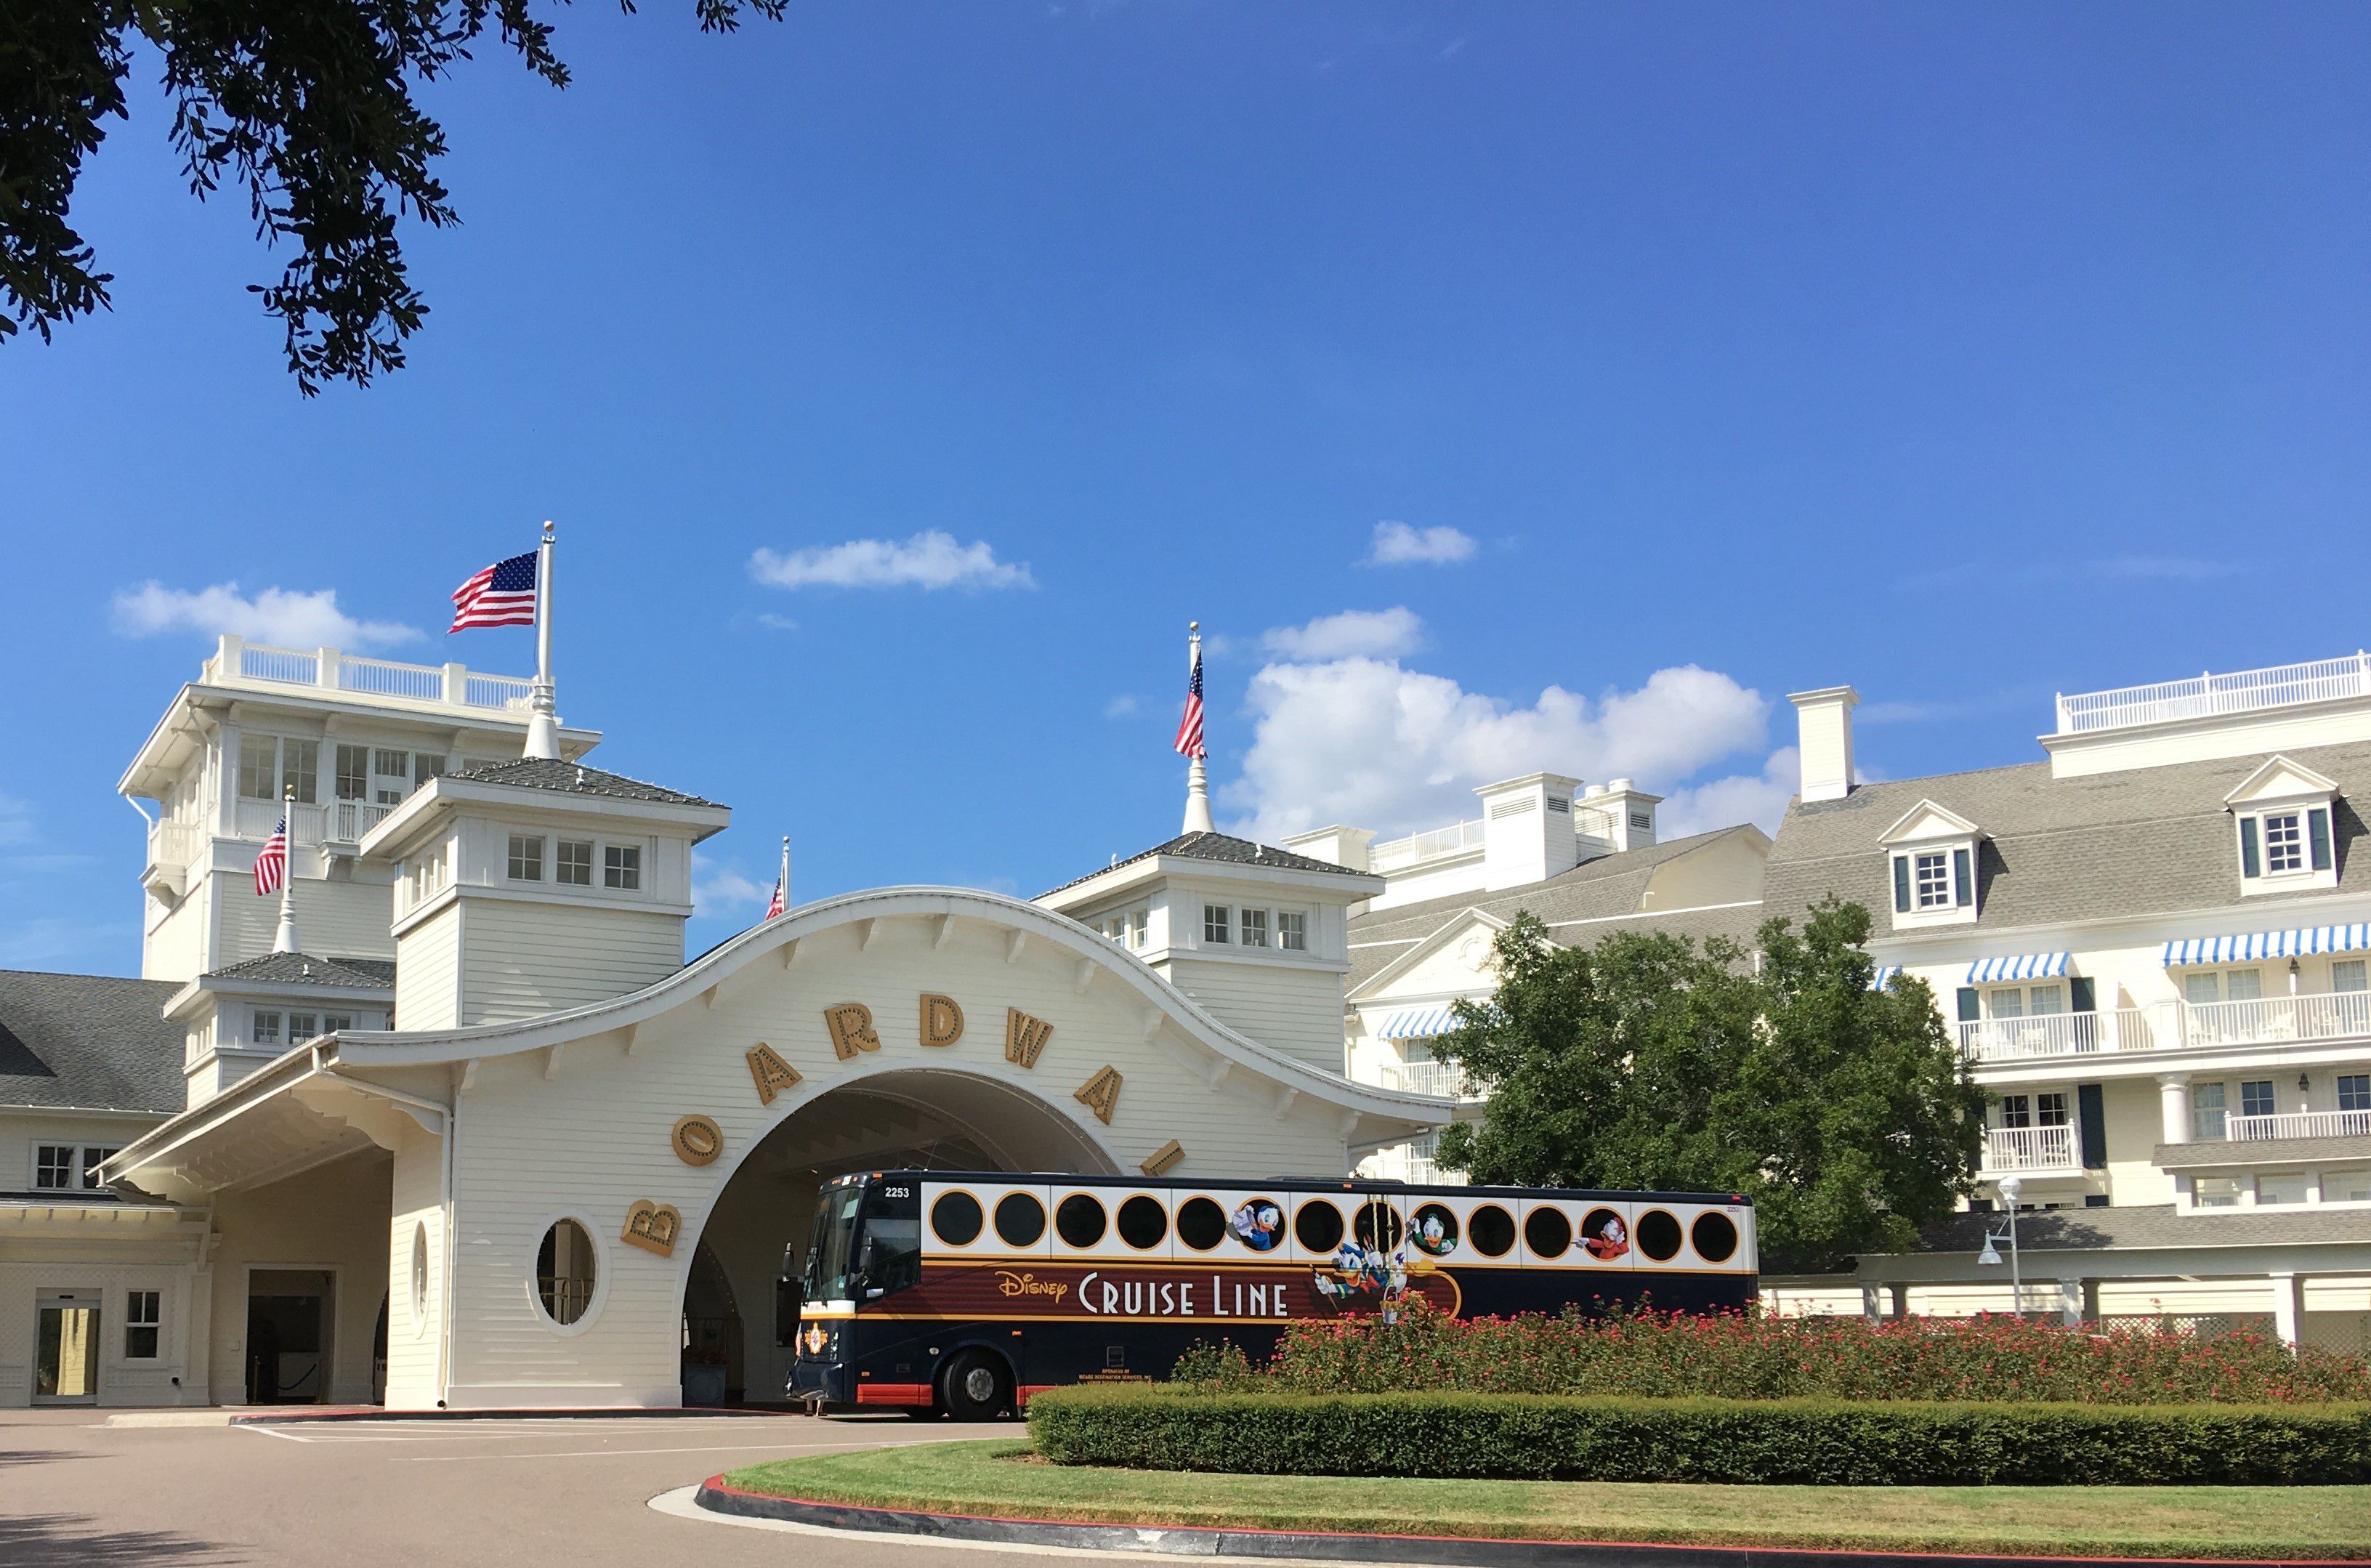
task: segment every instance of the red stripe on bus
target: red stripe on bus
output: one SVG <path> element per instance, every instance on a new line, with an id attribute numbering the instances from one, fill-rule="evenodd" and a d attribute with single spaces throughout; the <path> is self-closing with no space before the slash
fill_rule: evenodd
<path id="1" fill-rule="evenodd" d="M 857 1404 L 928 1405 L 933 1402 L 930 1384 L 865 1383 L 858 1385 L 855 1401 Z"/>

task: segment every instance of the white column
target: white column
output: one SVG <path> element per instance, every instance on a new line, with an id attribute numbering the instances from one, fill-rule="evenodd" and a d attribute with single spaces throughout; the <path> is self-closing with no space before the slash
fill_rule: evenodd
<path id="1" fill-rule="evenodd" d="M 2305 1312 L 2305 1275 L 2294 1274 L 2274 1274 L 2270 1276 L 2274 1297 L 2273 1305 L 2276 1332 L 2284 1343 L 2293 1350 L 2300 1347 Z"/>
<path id="2" fill-rule="evenodd" d="M 1880 1286 L 1874 1285 L 1865 1285 L 1862 1289 L 1864 1316 L 1870 1323 L 1882 1322 L 1884 1314 Z"/>
<path id="3" fill-rule="evenodd" d="M 2169 1145 L 2192 1141 L 2188 1090 L 2189 1075 L 2179 1073 L 2157 1074 L 2161 1101 L 2162 1141 Z"/>
<path id="4" fill-rule="evenodd" d="M 2087 1296 L 2096 1303 L 2096 1287 L 2087 1293 L 2087 1282 L 2077 1278 L 2057 1281 L 2058 1307 L 2062 1322 L 2067 1326 L 2078 1326 L 2086 1320 Z"/>

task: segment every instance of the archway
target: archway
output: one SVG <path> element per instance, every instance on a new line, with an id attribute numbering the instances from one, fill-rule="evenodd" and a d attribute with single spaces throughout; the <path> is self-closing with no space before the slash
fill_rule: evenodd
<path id="1" fill-rule="evenodd" d="M 978 1075 L 943 1068 L 904 1068 L 881 1071 L 824 1092 L 792 1110 L 738 1162 L 711 1211 L 686 1274 L 683 1309 L 686 1323 L 705 1323 L 730 1310 L 737 1351 L 735 1387 L 750 1405 L 781 1404 L 796 1354 L 777 1289 L 786 1250 L 804 1251 L 817 1191 L 826 1181 L 852 1170 L 896 1168 L 1113 1174 L 1118 1168 L 1098 1143 L 1060 1109 L 1012 1085 Z"/>

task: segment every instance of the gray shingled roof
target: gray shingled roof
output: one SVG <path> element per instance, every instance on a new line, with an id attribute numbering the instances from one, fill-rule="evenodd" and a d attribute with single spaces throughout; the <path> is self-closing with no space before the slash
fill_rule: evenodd
<path id="1" fill-rule="evenodd" d="M 272 953 L 241 962 L 210 973 L 205 978 L 259 982 L 275 985 L 303 985 L 350 988 L 393 989 L 396 964 L 393 961 L 355 958 L 325 958 L 298 953 Z"/>
<path id="2" fill-rule="evenodd" d="M 2171 1205 L 2023 1212 L 2018 1216 L 2018 1239 L 2021 1252 L 2097 1249 L 2298 1244 L 2371 1240 L 2371 1211 L 2342 1209 L 2288 1212 L 2258 1208 L 2232 1213 L 2178 1214 Z M 2002 1214 L 1960 1213 L 1926 1226 L 1914 1251 L 1924 1252 L 1974 1252 L 1983 1249 L 1984 1231 L 2001 1223 Z"/>
<path id="3" fill-rule="evenodd" d="M 1891 896 L 1879 836 L 1922 800 L 1931 800 L 1976 824 L 1989 837 L 1979 847 L 1979 928 L 2053 924 L 2238 905 L 2242 902 L 2235 836 L 2222 799 L 2273 753 L 2053 779 L 2048 762 L 1863 785 L 1841 801 L 1790 804 L 1769 862 L 1765 898 L 1773 914 L 1797 914 L 1829 893 L 1869 906 L 1882 933 Z M 2371 743 L 2281 752 L 2333 779 L 2343 792 L 2332 817 L 2341 894 L 2371 893 L 2371 863 L 2351 852 L 2366 830 L 2354 802 L 2371 797 Z M 2303 901 L 2336 894 L 2304 893 Z"/>
<path id="4" fill-rule="evenodd" d="M 186 1103 L 183 1029 L 160 1016 L 165 1002 L 180 987 L 171 982 L 0 970 L 0 1104 L 176 1113 Z"/>
<path id="5" fill-rule="evenodd" d="M 1449 917 L 1474 907 L 1505 918 L 1525 909 L 1545 921 L 1583 920 L 1628 915 L 1636 912 L 1654 870 L 1725 835 L 1744 831 L 1734 825 L 1599 857 L 1545 880 L 1509 889 L 1452 894 L 1359 915 L 1349 923 L 1350 941 L 1358 943 L 1430 935 Z"/>
<path id="6" fill-rule="evenodd" d="M 499 763 L 448 776 L 457 780 L 669 804 L 714 807 L 718 802 L 579 764 L 556 760 L 529 758 Z"/>
<path id="7" fill-rule="evenodd" d="M 1590 947 L 1614 932 L 1665 934 L 1690 939 L 1700 944 L 1710 937 L 1723 937 L 1749 950 L 1765 914 L 1760 903 L 1691 910 L 1645 912 L 1575 925 L 1550 925 L 1549 939 L 1565 947 Z M 1470 900 L 1448 914 L 1433 917 L 1431 926 L 1419 936 L 1380 940 L 1353 935 L 1346 987 L 1352 993 L 1443 927 L 1459 919 L 1465 908 L 1477 906 Z M 1513 911 L 1491 910 L 1492 914 L 1507 918 Z"/>
<path id="8" fill-rule="evenodd" d="M 1048 890 L 1040 898 L 1067 890 L 1115 870 L 1161 856 L 1354 876 L 1369 874 L 1344 866 L 1219 833 L 1193 831 Z"/>

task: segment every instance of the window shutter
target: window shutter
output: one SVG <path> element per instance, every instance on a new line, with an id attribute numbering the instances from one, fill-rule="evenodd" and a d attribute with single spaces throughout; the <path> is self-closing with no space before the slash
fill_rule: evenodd
<path id="1" fill-rule="evenodd" d="M 2079 1138 L 2082 1164 L 2086 1170 L 2101 1170 L 2107 1166 L 2103 1089 L 2099 1084 L 2079 1084 L 2077 1088 L 2077 1105 L 2079 1120 Z"/>
<path id="2" fill-rule="evenodd" d="M 1897 856 L 1892 859 L 1894 908 L 1897 913 L 1907 912 L 1910 906 L 1910 890 L 1909 859 L 1907 856 Z"/>
<path id="3" fill-rule="evenodd" d="M 1981 1007 L 1979 992 L 1974 986 L 1960 986 L 1957 993 L 1958 1014 L 1961 1021 L 1978 1021 L 1981 1017 Z"/>
<path id="4" fill-rule="evenodd" d="M 2331 865 L 2331 813 L 2328 808 L 2315 808 L 2307 813 L 2311 868 L 2317 871 L 2330 870 Z"/>
<path id="5" fill-rule="evenodd" d="M 2095 979 L 2086 976 L 2069 976 L 2071 1010 L 2079 1013 L 2096 1012 Z"/>
<path id="6" fill-rule="evenodd" d="M 2254 817 L 2242 817 L 2239 822 L 2242 872 L 2244 878 L 2254 879 L 2261 873 L 2258 840 L 2258 823 Z"/>
<path id="7" fill-rule="evenodd" d="M 1954 883 L 1955 904 L 1960 906 L 1972 905 L 1976 896 L 1972 870 L 1972 854 L 1968 848 L 1958 848 L 1953 853 Z"/>

